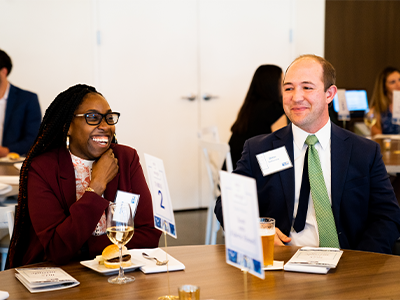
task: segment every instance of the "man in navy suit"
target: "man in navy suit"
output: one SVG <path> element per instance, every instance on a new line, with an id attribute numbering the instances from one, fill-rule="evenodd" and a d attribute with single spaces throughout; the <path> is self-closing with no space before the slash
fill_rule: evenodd
<path id="1" fill-rule="evenodd" d="M 12 63 L 10 58 L 4 51 L 0 49 L 0 146 L 0 157 L 4 157 L 11 152 L 15 152 L 21 155 L 26 154 L 32 145 L 37 135 L 41 121 L 41 112 L 38 97 L 35 93 L 23 90 L 9 83 L 7 78 L 11 71 L 12 67 Z"/>
<path id="2" fill-rule="evenodd" d="M 306 195 L 303 228 L 296 231 L 294 227 L 298 210 L 305 154 L 308 146 L 304 143 L 308 135 L 314 135 L 319 139 L 315 145 L 320 159 L 322 171 L 332 211 L 340 248 L 385 253 L 392 253 L 392 246 L 400 235 L 400 209 L 388 177 L 382 158 L 378 144 L 363 137 L 358 136 L 331 123 L 329 118 L 328 107 L 337 92 L 335 84 L 336 72 L 332 65 L 323 58 L 313 55 L 304 55 L 296 59 L 287 69 L 283 83 L 283 106 L 286 114 L 291 121 L 288 126 L 271 134 L 258 136 L 246 141 L 241 158 L 234 173 L 256 178 L 260 216 L 276 218 L 276 226 L 275 245 L 319 246 L 319 232 L 312 197 Z M 279 148 L 283 146 L 287 149 L 293 167 L 264 176 L 255 155 Z M 218 220 L 223 224 L 221 199 L 217 200 L 215 211 Z"/>

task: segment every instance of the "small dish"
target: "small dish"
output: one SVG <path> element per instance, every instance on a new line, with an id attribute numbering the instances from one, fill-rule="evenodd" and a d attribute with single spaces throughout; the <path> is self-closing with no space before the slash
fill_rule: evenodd
<path id="1" fill-rule="evenodd" d="M 25 157 L 21 157 L 17 159 L 10 159 L 9 157 L 5 156 L 6 157 L 1 157 L 0 160 L 1 163 L 8 163 L 12 164 L 22 162 L 25 160 Z"/>
<path id="2" fill-rule="evenodd" d="M 98 261 L 94 260 L 88 260 L 86 261 L 81 261 L 80 263 L 84 266 L 104 275 L 109 275 L 118 274 L 119 270 L 119 268 L 113 269 L 106 268 L 105 266 L 98 263 Z M 145 265 L 145 264 L 140 261 L 133 258 L 131 258 L 132 264 L 131 266 L 123 268 L 124 272 L 129 272 L 139 268 Z"/>

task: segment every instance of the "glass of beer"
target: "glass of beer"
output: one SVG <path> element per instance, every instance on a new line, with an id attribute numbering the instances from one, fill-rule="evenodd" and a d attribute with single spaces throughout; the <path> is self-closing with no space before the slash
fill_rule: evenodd
<path id="1" fill-rule="evenodd" d="M 263 260 L 264 266 L 273 265 L 274 255 L 274 247 L 275 225 L 275 221 L 273 218 L 263 217 L 264 218 L 260 218 L 260 233 L 262 242 L 263 252 Z"/>

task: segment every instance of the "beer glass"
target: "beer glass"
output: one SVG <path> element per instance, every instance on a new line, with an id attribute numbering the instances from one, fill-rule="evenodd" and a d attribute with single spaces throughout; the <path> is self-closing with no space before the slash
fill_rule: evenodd
<path id="1" fill-rule="evenodd" d="M 264 266 L 273 265 L 274 253 L 274 247 L 275 225 L 275 221 L 273 218 L 263 217 L 264 218 L 260 218 L 260 233 L 262 242 L 263 254 L 263 262 Z"/>

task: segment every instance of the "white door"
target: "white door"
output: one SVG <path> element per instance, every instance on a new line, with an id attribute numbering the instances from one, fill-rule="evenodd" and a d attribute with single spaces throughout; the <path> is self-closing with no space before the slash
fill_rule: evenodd
<path id="1" fill-rule="evenodd" d="M 112 109 L 121 112 L 121 117 L 116 129 L 119 143 L 130 145 L 138 150 L 144 170 L 145 166 L 143 153 L 147 153 L 163 160 L 174 209 L 195 208 L 199 207 L 199 169 L 198 160 L 199 154 L 196 133 L 199 126 L 199 100 L 190 101 L 182 98 L 190 94 L 196 94 L 198 87 L 197 64 L 196 9 L 197 2 L 193 0 L 175 1 L 110 1 L 104 0 L 97 3 L 100 43 L 98 50 L 99 62 L 99 89 L 109 101 Z"/>
<path id="2" fill-rule="evenodd" d="M 231 134 L 230 129 L 236 118 L 247 92 L 255 70 L 262 64 L 274 64 L 279 66 L 284 70 L 292 60 L 292 45 L 290 39 L 292 0 L 271 0 L 267 1 L 253 0 L 235 0 L 227 1 L 201 0 L 199 7 L 199 28 L 200 62 L 201 104 L 200 121 L 201 127 L 216 125 L 219 130 L 219 135 L 222 142 L 228 142 Z M 204 166 L 201 177 L 202 206 L 208 206 L 209 187 Z M 204 100 L 206 94 L 216 97 L 209 100 Z"/>

